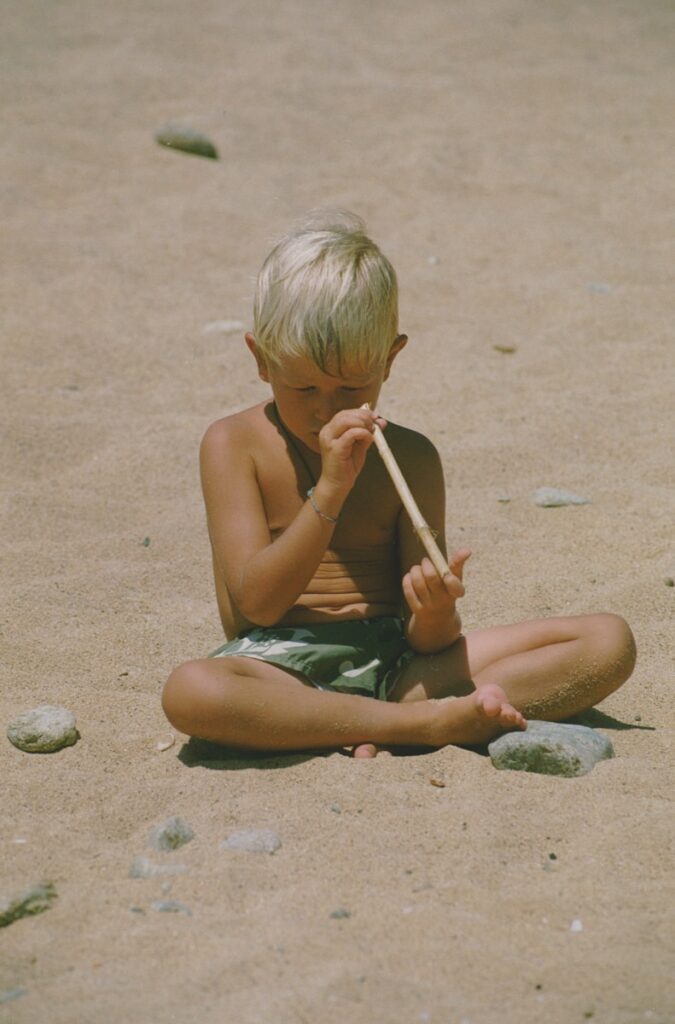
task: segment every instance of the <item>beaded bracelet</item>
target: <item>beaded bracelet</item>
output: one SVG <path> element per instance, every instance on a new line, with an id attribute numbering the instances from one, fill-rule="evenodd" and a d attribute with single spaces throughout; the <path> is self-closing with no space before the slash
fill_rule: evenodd
<path id="1" fill-rule="evenodd" d="M 318 506 L 314 498 L 314 486 L 307 491 L 307 496 L 313 509 L 319 516 L 333 525 L 337 523 L 338 519 L 323 512 Z"/>

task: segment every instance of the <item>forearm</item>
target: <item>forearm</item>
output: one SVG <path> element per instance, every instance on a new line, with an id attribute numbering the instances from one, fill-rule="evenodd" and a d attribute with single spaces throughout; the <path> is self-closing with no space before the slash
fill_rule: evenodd
<path id="1" fill-rule="evenodd" d="M 409 645 L 419 654 L 431 654 L 436 653 L 450 646 L 457 640 L 461 633 L 461 619 L 459 613 L 455 608 L 454 612 L 446 613 L 440 616 L 433 614 L 426 615 L 422 612 L 412 613 L 406 627 L 406 634 Z"/>
<path id="2" fill-rule="evenodd" d="M 241 573 L 240 578 L 231 588 L 239 609 L 248 620 L 258 625 L 269 626 L 279 621 L 305 591 L 314 575 L 333 536 L 335 525 L 325 517 L 338 518 L 345 497 L 318 482 L 314 491 L 314 503 L 325 514 L 321 516 L 307 499 L 293 521 L 279 537 L 248 560 Z"/>

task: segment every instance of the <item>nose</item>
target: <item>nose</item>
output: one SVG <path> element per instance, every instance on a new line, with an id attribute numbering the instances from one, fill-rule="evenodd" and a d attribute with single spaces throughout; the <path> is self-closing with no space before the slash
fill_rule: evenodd
<path id="1" fill-rule="evenodd" d="M 339 409 L 339 404 L 336 396 L 328 394 L 321 394 L 317 396 L 315 408 L 315 416 L 317 420 L 322 426 L 329 422 Z"/>

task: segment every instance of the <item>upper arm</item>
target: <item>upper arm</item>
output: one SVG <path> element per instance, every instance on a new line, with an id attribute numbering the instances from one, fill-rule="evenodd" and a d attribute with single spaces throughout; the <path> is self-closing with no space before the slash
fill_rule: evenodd
<path id="1" fill-rule="evenodd" d="M 216 566 L 234 600 L 237 601 L 244 577 L 247 563 L 255 554 L 269 544 L 271 540 L 253 457 L 251 441 L 246 426 L 233 418 L 226 418 L 211 425 L 205 433 L 200 449 L 200 470 L 209 534 Z"/>
<path id="2" fill-rule="evenodd" d="M 441 459 L 434 445 L 424 436 L 411 432 L 401 447 L 401 451 L 395 453 L 402 472 L 425 521 L 435 533 L 436 543 L 446 558 L 447 554 L 445 536 L 445 483 Z M 398 539 L 399 563 L 401 578 L 414 565 L 419 564 L 426 553 L 424 546 L 414 530 L 408 512 L 402 506 L 398 521 Z"/>

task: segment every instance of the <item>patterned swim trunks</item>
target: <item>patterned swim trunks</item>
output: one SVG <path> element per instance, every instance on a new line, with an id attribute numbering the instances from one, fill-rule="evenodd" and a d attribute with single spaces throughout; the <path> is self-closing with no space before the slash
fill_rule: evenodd
<path id="1" fill-rule="evenodd" d="M 396 617 L 379 618 L 301 625 L 294 627 L 254 627 L 214 651 L 209 657 L 243 656 L 258 659 L 302 675 L 306 680 L 319 689 L 362 695 L 385 701 L 400 673 L 416 655 L 405 639 L 402 620 Z"/>

